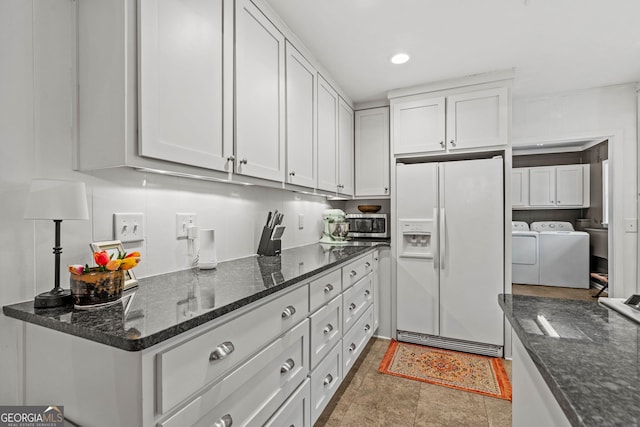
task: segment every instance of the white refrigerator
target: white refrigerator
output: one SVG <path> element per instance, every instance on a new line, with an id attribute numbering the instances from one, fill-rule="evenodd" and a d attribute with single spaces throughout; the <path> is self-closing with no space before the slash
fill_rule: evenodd
<path id="1" fill-rule="evenodd" d="M 501 357 L 504 343 L 503 332 L 503 315 L 498 303 L 497 295 L 504 292 L 504 177 L 502 157 L 482 159 L 396 165 L 396 232 L 397 340 Z"/>

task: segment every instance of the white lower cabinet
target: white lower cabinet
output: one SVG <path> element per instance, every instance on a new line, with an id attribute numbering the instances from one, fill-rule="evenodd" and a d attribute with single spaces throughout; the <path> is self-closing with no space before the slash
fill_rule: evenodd
<path id="1" fill-rule="evenodd" d="M 349 330 L 371 304 L 373 300 L 373 275 L 369 274 L 352 287 L 343 293 L 343 329 L 345 332 Z"/>
<path id="2" fill-rule="evenodd" d="M 342 324 L 342 296 L 338 296 L 328 304 L 310 316 L 311 342 L 310 359 L 311 357 L 311 368 L 315 367 L 322 359 L 339 341 L 342 337 L 343 333 Z"/>
<path id="3" fill-rule="evenodd" d="M 311 374 L 311 416 L 312 424 L 315 423 L 337 389 L 342 379 L 342 346 L 340 341 L 330 352 L 327 356 Z"/>
<path id="4" fill-rule="evenodd" d="M 254 425 L 263 425 L 305 379 L 309 370 L 308 363 L 309 334 L 307 321 L 304 321 L 277 340 L 237 369 L 197 397 L 188 406 L 189 410 L 181 410 L 167 420 L 159 424 L 163 427 L 169 426 Z"/>
<path id="5" fill-rule="evenodd" d="M 281 427 L 285 426 L 294 427 L 311 427 L 310 407 L 310 381 L 308 378 L 294 393 L 276 413 L 265 425 L 265 427 Z"/>
<path id="6" fill-rule="evenodd" d="M 343 351 L 343 371 L 345 374 L 349 371 L 369 340 L 373 335 L 373 307 L 370 305 L 365 313 L 349 332 L 345 334 L 342 341 Z"/>

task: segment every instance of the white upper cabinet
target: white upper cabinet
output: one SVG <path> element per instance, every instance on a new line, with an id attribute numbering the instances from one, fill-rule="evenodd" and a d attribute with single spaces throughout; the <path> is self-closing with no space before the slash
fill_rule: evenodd
<path id="1" fill-rule="evenodd" d="M 313 67 L 292 45 L 287 42 L 286 47 L 286 104 L 287 176 L 287 182 L 293 184 L 314 188 L 316 184 L 316 131 L 315 127 L 316 119 L 316 71 Z"/>
<path id="2" fill-rule="evenodd" d="M 352 196 L 354 192 L 354 113 L 350 106 L 341 98 L 339 98 L 338 119 L 338 154 L 338 183 L 337 190 L 340 194 Z"/>
<path id="3" fill-rule="evenodd" d="M 512 205 L 514 209 L 546 209 L 579 208 L 590 207 L 590 177 L 588 164 L 522 168 L 513 168 L 512 173 Z"/>
<path id="4" fill-rule="evenodd" d="M 223 111 L 222 97 L 223 83 L 223 0 L 148 0 L 139 2 L 139 128 L 139 155 L 211 169 L 224 170 L 229 153 L 225 152 L 222 129 Z"/>
<path id="5" fill-rule="evenodd" d="M 393 103 L 393 120 L 394 154 L 406 154 L 424 152 L 445 151 L 445 97 L 438 97 L 397 103 Z"/>
<path id="6" fill-rule="evenodd" d="M 355 196 L 390 196 L 389 151 L 389 107 L 381 107 L 372 109 L 355 111 Z"/>
<path id="7" fill-rule="evenodd" d="M 283 181 L 285 173 L 285 145 L 284 141 L 285 117 L 285 38 L 250 0 L 238 0 L 236 4 L 235 47 L 235 150 L 236 172 L 245 175 L 277 181 Z"/>
<path id="8" fill-rule="evenodd" d="M 518 168 L 512 170 L 511 179 L 512 188 L 511 197 L 513 207 L 519 207 L 528 205 L 529 197 L 529 170 L 526 168 Z"/>
<path id="9" fill-rule="evenodd" d="M 501 87 L 464 93 L 458 93 L 437 97 L 427 96 L 417 98 L 413 96 L 409 101 L 401 98 L 392 99 L 393 153 L 397 155 L 420 154 L 461 151 L 465 150 L 476 151 L 486 148 L 508 145 L 509 100 L 507 87 Z"/>
<path id="10" fill-rule="evenodd" d="M 447 146 L 450 151 L 505 145 L 508 141 L 508 104 L 507 100 L 508 94 L 507 88 L 500 88 L 455 95 L 447 96 Z"/>
<path id="11" fill-rule="evenodd" d="M 318 177 L 317 188 L 327 191 L 336 192 L 338 183 L 337 178 L 338 173 L 337 160 L 338 124 L 338 108 L 339 98 L 337 92 L 323 79 L 321 75 L 318 75 L 317 93 L 318 97 L 317 104 L 317 127 Z"/>

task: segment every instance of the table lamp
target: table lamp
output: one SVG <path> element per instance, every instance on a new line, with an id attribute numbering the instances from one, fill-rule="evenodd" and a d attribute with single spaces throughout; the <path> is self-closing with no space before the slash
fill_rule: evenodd
<path id="1" fill-rule="evenodd" d="M 53 251 L 55 258 L 55 266 L 54 287 L 50 291 L 37 295 L 34 300 L 34 308 L 47 308 L 67 305 L 73 303 L 70 291 L 60 288 L 60 257 L 62 250 L 60 243 L 60 229 L 62 220 L 85 220 L 89 218 L 88 213 L 85 184 L 81 182 L 57 180 L 33 179 L 30 187 L 24 219 L 53 220 L 55 225 L 55 244 Z"/>

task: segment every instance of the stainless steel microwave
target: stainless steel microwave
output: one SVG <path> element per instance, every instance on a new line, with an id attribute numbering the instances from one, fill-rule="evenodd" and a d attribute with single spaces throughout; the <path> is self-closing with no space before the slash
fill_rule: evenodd
<path id="1" fill-rule="evenodd" d="M 388 214 L 365 214 L 367 213 L 357 214 L 347 214 L 346 217 L 349 224 L 349 229 L 348 236 L 351 237 L 378 238 L 390 238 Z"/>

